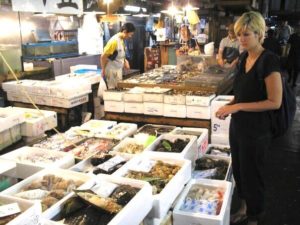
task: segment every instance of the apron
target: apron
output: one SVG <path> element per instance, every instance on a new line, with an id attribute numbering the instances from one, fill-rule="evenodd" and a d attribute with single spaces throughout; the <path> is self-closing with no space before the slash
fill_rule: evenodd
<path id="1" fill-rule="evenodd" d="M 108 59 L 108 62 L 105 69 L 105 73 L 107 84 L 108 89 L 115 89 L 117 86 L 118 81 L 122 80 L 122 76 L 124 63 L 125 57 L 125 49 L 123 43 L 122 45 L 122 41 L 118 36 L 118 34 L 111 38 L 115 38 L 117 41 L 117 49 L 116 49 L 118 52 L 117 57 L 113 60 Z"/>

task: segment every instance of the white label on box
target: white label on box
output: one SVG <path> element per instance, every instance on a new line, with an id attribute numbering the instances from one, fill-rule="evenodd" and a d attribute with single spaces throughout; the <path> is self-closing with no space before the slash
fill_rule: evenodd
<path id="1" fill-rule="evenodd" d="M 101 183 L 91 188 L 91 190 L 97 194 L 98 195 L 105 198 L 109 197 L 114 190 L 118 187 L 118 185 L 110 182 L 105 181 L 101 181 Z"/>
<path id="2" fill-rule="evenodd" d="M 115 156 L 107 161 L 97 166 L 97 168 L 99 168 L 108 172 L 111 168 L 117 165 L 122 162 L 123 162 L 127 161 L 122 157 L 118 155 L 116 156 Z"/>
<path id="3" fill-rule="evenodd" d="M 18 204 L 19 203 L 12 203 L 10 204 L 5 205 L 1 206 L 0 207 L 0 218 L 8 216 L 21 212 L 21 210 Z"/>
<path id="4" fill-rule="evenodd" d="M 130 170 L 139 172 L 143 172 L 147 173 L 151 171 L 152 167 L 156 164 L 156 161 L 148 159 L 143 159 L 139 160 L 136 164 L 130 166 L 129 169 Z"/>

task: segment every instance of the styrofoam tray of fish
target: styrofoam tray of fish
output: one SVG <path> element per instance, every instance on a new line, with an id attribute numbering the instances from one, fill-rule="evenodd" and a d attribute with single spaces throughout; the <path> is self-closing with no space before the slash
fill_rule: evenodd
<path id="1" fill-rule="evenodd" d="M 41 170 L 45 168 L 62 168 L 66 169 L 74 165 L 75 160 L 73 155 L 65 152 L 58 151 L 54 151 L 32 147 L 25 146 L 0 156 L 0 158 L 14 161 L 16 162 L 17 170 L 16 174 L 18 178 L 24 179 Z"/>
<path id="2" fill-rule="evenodd" d="M 167 157 L 179 159 L 184 159 L 191 160 L 192 164 L 193 164 L 195 160 L 196 160 L 198 155 L 197 146 L 197 141 L 196 143 L 197 138 L 196 136 L 188 135 L 165 134 L 163 134 L 155 140 L 153 144 L 152 144 L 147 148 L 145 149 L 144 153 L 147 154 Z"/>
<path id="3" fill-rule="evenodd" d="M 137 124 L 131 123 L 118 123 L 118 124 L 114 126 L 114 127 L 109 130 L 108 130 L 100 135 L 99 137 L 109 138 L 121 140 L 125 138 L 126 137 L 133 135 L 137 130 Z"/>
<path id="4" fill-rule="evenodd" d="M 171 132 L 173 134 L 189 135 L 193 135 L 197 136 L 197 147 L 198 151 L 197 158 L 204 154 L 206 152 L 208 144 L 208 129 L 204 128 L 185 127 L 180 128 L 178 127 Z"/>
<path id="5" fill-rule="evenodd" d="M 23 113 L 15 110 L 11 107 L 8 107 L 4 108 L 0 108 L 0 132 L 4 131 L 15 126 L 16 125 L 21 124 L 25 121 L 25 117 Z"/>
<path id="6" fill-rule="evenodd" d="M 186 98 L 186 105 L 197 106 L 210 106 L 211 104 L 212 99 L 217 95 L 213 94 L 208 96 L 187 95 Z"/>
<path id="7" fill-rule="evenodd" d="M 151 124 L 145 124 L 144 126 L 140 127 L 137 131 L 137 133 L 147 133 L 156 136 L 158 136 L 165 133 L 169 133 L 173 131 L 176 127 L 176 126 L 163 125 Z"/>
<path id="8" fill-rule="evenodd" d="M 113 148 L 112 153 L 115 154 L 123 155 L 127 157 L 132 157 L 132 155 L 139 154 L 143 153 L 147 146 L 146 145 L 146 140 L 135 138 L 127 137 L 121 141 L 118 145 Z"/>
<path id="9" fill-rule="evenodd" d="M 41 205 L 37 202 L 30 201 L 10 196 L 6 196 L 1 193 L 0 195 L 1 209 L 1 217 L 0 221 L 5 223 L 3 224 L 10 225 L 40 225 L 41 223 L 41 216 L 42 212 Z"/>
<path id="10" fill-rule="evenodd" d="M 173 170 L 171 172 L 163 171 L 160 173 L 162 176 L 166 176 L 170 175 L 172 176 L 167 178 L 168 182 L 159 193 L 157 187 L 155 189 L 155 183 L 152 190 L 156 190 L 156 194 L 153 195 L 154 200 L 152 209 L 148 215 L 150 217 L 161 218 L 169 209 L 179 193 L 181 192 L 184 186 L 189 180 L 191 176 L 191 163 L 189 160 L 179 159 L 171 159 L 168 157 L 162 157 L 151 155 L 147 155 L 143 154 L 133 158 L 129 161 L 122 167 L 113 174 L 115 175 L 124 177 L 129 176 L 132 171 L 139 174 L 143 171 L 142 174 L 149 177 L 154 171 L 151 169 L 154 167 L 167 164 L 171 165 Z M 155 171 L 155 176 L 159 171 Z M 175 175 L 171 175 L 172 173 L 174 171 Z"/>
<path id="11" fill-rule="evenodd" d="M 75 136 L 92 137 L 101 137 L 102 134 L 108 131 L 107 130 L 107 129 L 98 130 L 92 129 L 87 129 L 80 126 L 74 126 L 76 127 L 72 127 L 64 133 L 69 136 Z"/>
<path id="12" fill-rule="evenodd" d="M 192 178 L 195 179 L 205 179 L 224 180 L 231 181 L 232 177 L 231 158 L 229 157 L 225 157 L 210 155 L 203 155 L 202 157 L 197 159 L 195 163 L 195 167 L 193 172 L 192 173 Z"/>
<path id="13" fill-rule="evenodd" d="M 224 181 L 208 180 L 204 179 L 200 180 L 196 180 L 192 179 L 187 185 L 182 193 L 178 202 L 173 211 L 173 225 L 192 224 L 219 225 L 228 225 L 230 218 L 230 204 L 229 204 L 231 197 L 231 183 Z M 202 194 L 210 195 L 214 201 L 209 200 Z M 190 207 L 192 200 L 194 204 L 195 203 L 193 207 Z M 195 196 L 194 192 L 200 192 Z M 217 209 L 218 206 L 219 208 L 221 203 L 221 208 Z"/>
<path id="14" fill-rule="evenodd" d="M 206 155 L 215 155 L 221 157 L 230 158 L 231 154 L 230 147 L 229 145 L 223 145 L 213 144 L 209 144 L 207 150 Z"/>
<path id="15" fill-rule="evenodd" d="M 107 90 L 103 92 L 103 97 L 104 101 L 118 101 L 122 102 L 123 100 L 123 96 L 125 92 L 125 90 L 120 91 L 118 90 Z"/>
<path id="16" fill-rule="evenodd" d="M 153 200 L 152 193 L 152 189 L 150 185 L 144 181 L 140 181 L 126 178 L 104 175 L 99 175 L 90 183 L 90 187 L 94 192 L 93 196 L 98 201 L 91 205 L 93 208 L 96 207 L 106 210 L 108 212 L 114 210 L 110 217 L 103 223 L 109 225 L 139 225 L 146 216 L 152 207 Z M 73 199 L 69 199 L 54 207 L 48 212 L 42 215 L 47 219 L 52 219 L 53 223 L 50 224 L 62 224 L 53 220 L 58 216 L 63 209 L 65 204 L 66 204 Z M 116 194 L 114 194 L 118 189 L 122 188 L 125 191 L 130 189 L 132 193 L 134 189 L 135 190 L 133 194 L 127 194 L 127 198 L 128 200 L 121 202 L 117 200 L 110 204 L 114 206 L 113 208 L 101 203 L 106 200 L 108 202 L 115 198 Z M 98 213 L 96 213 L 97 221 L 100 222 L 102 218 Z M 84 209 L 80 211 L 84 213 Z M 73 194 L 72 197 L 77 196 Z M 80 196 L 80 193 L 76 195 Z M 95 212 L 98 212 L 98 209 L 96 210 Z"/>
<path id="17" fill-rule="evenodd" d="M 114 127 L 117 123 L 116 121 L 100 120 L 89 120 L 89 121 L 81 125 L 81 129 L 82 128 L 90 130 L 100 131 L 105 131 Z"/>
<path id="18" fill-rule="evenodd" d="M 68 198 L 72 194 L 72 190 L 77 188 L 84 189 L 90 186 L 91 177 L 85 174 L 67 170 L 54 168 L 49 169 L 45 169 L 38 172 L 7 189 L 2 192 L 2 194 L 16 197 L 29 200 L 38 200 L 42 205 L 42 209 L 45 214 L 53 207 L 60 205 L 61 202 Z"/>

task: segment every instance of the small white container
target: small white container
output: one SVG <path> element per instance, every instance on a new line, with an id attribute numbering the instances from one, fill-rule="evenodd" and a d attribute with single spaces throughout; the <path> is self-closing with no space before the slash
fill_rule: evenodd
<path id="1" fill-rule="evenodd" d="M 164 104 L 162 103 L 156 103 L 148 102 L 144 102 L 144 114 L 148 115 L 163 116 L 164 112 Z"/>
<path id="2" fill-rule="evenodd" d="M 124 102 L 124 111 L 127 113 L 142 114 L 144 113 L 144 104 L 140 102 Z"/>
<path id="3" fill-rule="evenodd" d="M 195 106 L 210 106 L 211 104 L 212 99 L 217 95 L 213 94 L 209 96 L 207 96 L 187 95 L 186 98 L 186 105 Z"/>
<path id="4" fill-rule="evenodd" d="M 125 92 L 126 91 L 117 91 L 107 90 L 103 92 L 103 97 L 104 101 L 116 101 L 120 102 L 123 101 L 123 96 Z"/>
<path id="5" fill-rule="evenodd" d="M 187 104 L 187 118 L 201 119 L 205 119 L 207 120 L 211 119 L 211 115 L 210 106 L 188 106 Z"/>
<path id="6" fill-rule="evenodd" d="M 114 112 L 123 113 L 125 108 L 124 107 L 124 102 L 120 101 L 115 101 L 105 100 L 104 103 L 104 111 L 109 112 Z"/>
<path id="7" fill-rule="evenodd" d="M 168 104 L 164 104 L 164 117 L 171 117 L 182 118 L 186 118 L 186 113 L 187 115 L 186 109 L 186 105 L 180 105 Z"/>

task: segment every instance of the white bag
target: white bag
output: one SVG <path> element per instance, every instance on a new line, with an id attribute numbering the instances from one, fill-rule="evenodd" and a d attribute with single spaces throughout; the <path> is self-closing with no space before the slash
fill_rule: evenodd
<path id="1" fill-rule="evenodd" d="M 104 91 L 108 90 L 107 89 L 106 83 L 105 82 L 102 76 L 101 77 L 99 84 L 97 95 L 99 97 L 102 99 L 103 99 L 103 95 Z"/>

